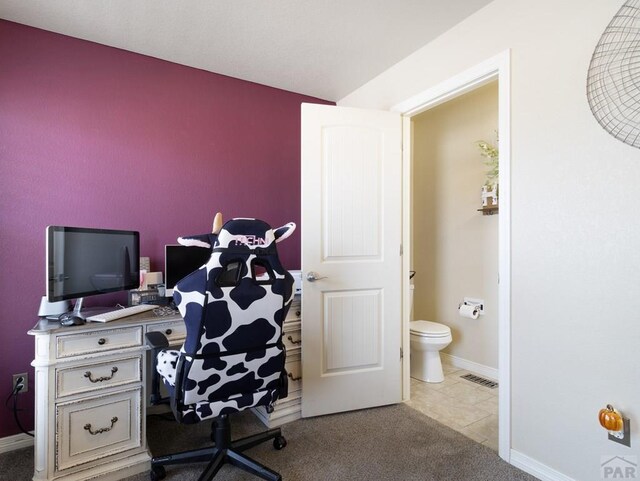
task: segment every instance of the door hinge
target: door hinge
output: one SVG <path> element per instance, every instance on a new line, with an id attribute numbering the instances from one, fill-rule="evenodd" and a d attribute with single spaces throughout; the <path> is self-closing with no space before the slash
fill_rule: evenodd
<path id="1" fill-rule="evenodd" d="M 403 359 L 403 349 L 404 348 L 400 347 L 400 359 Z"/>
<path id="2" fill-rule="evenodd" d="M 403 246 L 404 245 L 400 244 L 400 256 L 403 256 Z"/>

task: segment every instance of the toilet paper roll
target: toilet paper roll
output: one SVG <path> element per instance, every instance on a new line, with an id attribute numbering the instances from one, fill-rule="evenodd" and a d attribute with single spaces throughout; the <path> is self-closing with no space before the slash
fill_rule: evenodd
<path id="1" fill-rule="evenodd" d="M 459 313 L 461 317 L 462 317 L 473 319 L 478 319 L 479 315 L 479 310 L 478 306 L 472 305 L 461 304 L 459 307 Z"/>

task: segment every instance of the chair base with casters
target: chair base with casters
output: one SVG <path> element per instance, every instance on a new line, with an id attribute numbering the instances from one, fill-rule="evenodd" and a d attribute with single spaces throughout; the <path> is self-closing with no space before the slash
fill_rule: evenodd
<path id="1" fill-rule="evenodd" d="M 231 428 L 228 414 L 222 414 L 212 420 L 211 439 L 215 445 L 208 447 L 155 457 L 151 460 L 150 481 L 159 481 L 166 477 L 165 465 L 187 464 L 197 462 L 207 462 L 206 470 L 199 476 L 198 481 L 205 481 L 212 480 L 223 464 L 228 463 L 253 474 L 263 479 L 271 481 L 278 481 L 282 479 L 280 475 L 243 454 L 245 450 L 272 439 L 274 448 L 281 451 L 287 444 L 286 439 L 282 434 L 280 428 L 273 429 L 255 434 L 235 441 L 231 441 Z M 168 338 L 159 332 L 151 332 L 146 334 L 147 344 L 152 348 L 153 358 L 157 358 L 159 352 L 169 346 Z M 152 392 L 150 398 L 152 404 L 156 405 L 165 404 L 170 404 L 171 399 L 162 397 L 160 393 L 160 379 L 156 369 L 153 373 Z M 288 393 L 288 380 L 284 372 L 281 376 L 279 398 L 286 398 Z M 272 406 L 266 406 L 267 410 L 272 410 Z"/>
<path id="2" fill-rule="evenodd" d="M 281 475 L 243 454 L 245 450 L 272 439 L 274 448 L 278 450 L 283 449 L 287 443 L 279 428 L 273 429 L 240 439 L 235 441 L 231 441 L 231 429 L 228 415 L 224 414 L 217 417 L 212 424 L 212 432 L 211 436 L 214 442 L 214 446 L 156 457 L 152 458 L 150 477 L 151 481 L 158 481 L 164 479 L 166 475 L 164 466 L 169 465 L 199 462 L 208 462 L 207 466 L 198 479 L 198 481 L 208 481 L 213 479 L 216 474 L 224 464 L 228 463 L 255 475 L 262 479 L 273 481 L 282 481 Z"/>

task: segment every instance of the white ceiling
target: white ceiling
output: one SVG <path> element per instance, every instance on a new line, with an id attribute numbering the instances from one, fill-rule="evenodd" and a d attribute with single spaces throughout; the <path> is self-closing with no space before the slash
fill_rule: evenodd
<path id="1" fill-rule="evenodd" d="M 0 0 L 0 18 L 214 72 L 328 100 L 339 100 L 491 1 L 484 0 Z"/>

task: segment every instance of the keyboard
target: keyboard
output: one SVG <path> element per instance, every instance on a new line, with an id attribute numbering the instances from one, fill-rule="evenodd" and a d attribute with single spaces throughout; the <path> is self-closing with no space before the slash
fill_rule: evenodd
<path id="1" fill-rule="evenodd" d="M 148 304 L 141 304 L 108 312 L 96 315 L 90 316 L 86 318 L 87 321 L 100 322 L 108 322 L 127 317 L 147 311 L 155 309 L 160 306 Z"/>

